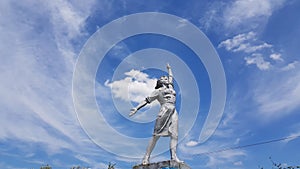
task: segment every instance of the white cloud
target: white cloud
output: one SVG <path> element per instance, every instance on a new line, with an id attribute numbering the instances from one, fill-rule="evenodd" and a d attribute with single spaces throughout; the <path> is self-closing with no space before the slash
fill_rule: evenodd
<path id="1" fill-rule="evenodd" d="M 196 141 L 190 140 L 192 141 L 187 142 L 186 145 L 186 146 L 191 147 L 195 146 L 199 143 Z"/>
<path id="2" fill-rule="evenodd" d="M 262 27 L 266 24 L 270 16 L 272 16 L 273 12 L 285 5 L 284 2 L 287 0 L 266 0 L 262 1 L 258 0 L 236 0 L 226 3 L 217 2 L 212 2 L 211 6 L 210 6 L 208 11 L 207 11 L 202 19 L 200 19 L 201 24 L 204 25 L 204 29 L 215 29 L 216 26 L 219 29 L 228 32 L 245 31 Z M 217 12 L 221 10 L 223 12 Z"/>
<path id="3" fill-rule="evenodd" d="M 253 32 L 251 30 L 251 32 L 240 34 L 239 34 L 235 36 L 231 39 L 228 39 L 221 42 L 218 46 L 219 48 L 224 47 L 227 51 L 236 52 L 240 52 L 251 53 L 259 51 L 263 49 L 270 48 L 272 48 L 272 45 L 268 44 L 268 43 L 257 40 L 257 35 Z"/>
<path id="4" fill-rule="evenodd" d="M 256 33 L 255 33 L 251 31 L 247 33 L 239 34 L 233 37 L 223 41 L 218 45 L 218 49 L 224 47 L 227 51 L 234 52 L 238 52 L 242 53 L 249 54 L 252 56 L 250 57 L 245 57 L 246 65 L 249 65 L 254 64 L 261 70 L 266 70 L 270 69 L 270 67 L 275 65 L 277 63 L 274 61 L 279 61 L 283 62 L 284 60 L 281 53 L 274 52 L 273 45 L 267 43 L 258 39 Z M 282 69 L 288 69 L 293 67 L 293 63 L 288 67 Z M 267 53 L 270 53 L 268 58 L 264 57 Z M 270 61 L 267 60 L 269 59 Z"/>
<path id="5" fill-rule="evenodd" d="M 298 64 L 299 66 L 299 62 L 297 61 L 293 61 L 295 62 L 290 63 L 281 69 L 284 71 L 286 71 L 290 70 L 295 69 Z"/>
<path id="6" fill-rule="evenodd" d="M 122 57 L 126 56 L 131 55 L 129 54 L 133 52 L 131 51 L 130 50 L 127 46 L 126 43 L 125 43 L 121 41 L 122 42 L 120 42 L 111 49 L 113 50 L 110 50 L 111 55 L 109 56 L 117 59 L 125 59 Z"/>
<path id="7" fill-rule="evenodd" d="M 239 161 L 232 163 L 236 166 L 242 166 L 243 164 L 243 162 L 242 161 Z"/>
<path id="8" fill-rule="evenodd" d="M 250 43 L 242 44 L 237 48 L 233 50 L 233 52 L 237 52 L 242 51 L 246 53 L 252 53 L 266 48 L 270 48 L 273 46 L 269 44 L 268 44 L 264 42 L 265 43 L 263 43 L 259 45 L 251 45 Z"/>
<path id="9" fill-rule="evenodd" d="M 131 101 L 139 103 L 140 102 L 145 99 L 145 97 L 149 96 L 154 89 L 157 79 L 151 79 L 147 74 L 137 70 L 132 70 L 128 72 L 125 72 L 126 77 L 123 79 L 111 82 L 106 81 L 105 85 L 111 88 L 112 94 L 113 94 L 115 98 L 117 98 L 121 99 L 125 101 Z"/>
<path id="10" fill-rule="evenodd" d="M 286 143 L 287 143 L 293 140 L 298 139 L 300 135 L 300 131 L 292 133 L 288 136 L 286 137 L 289 138 L 284 141 Z"/>
<path id="11" fill-rule="evenodd" d="M 265 23 L 275 10 L 279 8 L 284 4 L 285 0 L 263 0 L 265 1 L 257 0 L 236 0 L 228 6 L 225 10 L 223 14 L 224 22 L 225 26 L 229 28 L 235 28 L 239 26 L 250 25 L 250 27 L 255 27 L 262 26 L 259 24 Z"/>
<path id="12" fill-rule="evenodd" d="M 272 53 L 270 56 L 270 58 L 276 61 L 283 61 L 282 56 L 280 53 Z"/>
<path id="13" fill-rule="evenodd" d="M 218 1 L 214 1 L 216 2 L 212 2 L 207 8 L 209 10 L 205 11 L 205 12 L 203 17 L 199 19 L 200 25 L 201 23 L 201 28 L 207 31 L 210 30 L 219 28 L 219 24 L 222 24 L 223 20 L 221 16 L 223 15 L 221 11 L 223 11 L 226 6 L 227 3 L 222 2 Z"/>
<path id="14" fill-rule="evenodd" d="M 187 25 L 187 21 L 188 23 L 189 21 L 185 19 L 181 19 L 179 20 L 180 24 L 175 28 L 178 29 L 179 29 Z"/>
<path id="15" fill-rule="evenodd" d="M 256 40 L 256 34 L 254 32 L 250 31 L 251 32 L 240 34 L 239 34 L 235 36 L 231 39 L 227 39 L 227 40 L 221 42 L 218 46 L 219 48 L 224 47 L 228 51 L 236 50 L 236 49 L 240 48 L 241 45 L 244 44 L 245 40 L 246 41 L 252 40 L 250 41 Z"/>
<path id="16" fill-rule="evenodd" d="M 265 61 L 261 54 L 254 54 L 250 57 L 245 57 L 246 63 L 248 65 L 254 64 L 255 65 L 261 70 L 266 70 L 270 69 L 271 65 L 271 63 L 267 61 Z"/>

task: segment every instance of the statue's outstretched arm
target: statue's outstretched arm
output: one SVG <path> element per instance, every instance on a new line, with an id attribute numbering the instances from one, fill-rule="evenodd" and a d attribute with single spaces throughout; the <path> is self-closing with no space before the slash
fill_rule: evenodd
<path id="1" fill-rule="evenodd" d="M 143 101 L 138 105 L 134 108 L 131 109 L 129 116 L 131 116 L 135 114 L 136 112 L 147 104 L 147 101 L 145 100 Z"/>
<path id="2" fill-rule="evenodd" d="M 168 76 L 169 82 L 171 84 L 173 84 L 173 74 L 171 68 L 171 67 L 168 63 L 167 66 L 168 74 L 169 78 Z"/>

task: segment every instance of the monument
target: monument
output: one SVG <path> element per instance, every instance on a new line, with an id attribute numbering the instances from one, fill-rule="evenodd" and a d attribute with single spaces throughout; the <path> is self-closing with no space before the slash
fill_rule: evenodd
<path id="1" fill-rule="evenodd" d="M 189 166 L 184 163 L 176 163 L 178 162 L 171 160 L 167 160 L 169 161 L 165 161 L 154 163 L 150 163 L 145 165 L 143 164 L 137 165 L 132 168 L 134 169 L 192 169 Z"/>
<path id="2" fill-rule="evenodd" d="M 176 98 L 176 92 L 173 85 L 173 76 L 171 68 L 169 64 L 167 64 L 168 76 L 163 76 L 158 80 L 154 90 L 151 95 L 147 97 L 140 103 L 136 107 L 131 109 L 129 116 L 133 115 L 141 108 L 155 100 L 159 102 L 161 106 L 156 119 L 153 135 L 149 142 L 146 152 L 142 161 L 142 164 L 134 166 L 133 169 L 157 169 L 164 168 L 189 169 L 189 167 L 182 161 L 178 159 L 176 152 L 178 140 L 178 114 L 175 108 Z M 151 153 L 160 137 L 170 137 L 170 152 L 171 160 L 155 163 L 150 163 L 150 157 Z"/>

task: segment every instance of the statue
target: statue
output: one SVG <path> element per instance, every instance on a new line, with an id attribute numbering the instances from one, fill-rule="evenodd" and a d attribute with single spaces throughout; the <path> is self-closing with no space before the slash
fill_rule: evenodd
<path id="1" fill-rule="evenodd" d="M 150 155 L 157 141 L 161 136 L 166 137 L 164 136 L 169 136 L 171 140 L 170 141 L 170 149 L 171 159 L 179 163 L 183 163 L 183 161 L 179 160 L 176 154 L 176 150 L 178 141 L 178 114 L 175 108 L 176 97 L 176 93 L 173 86 L 173 77 L 170 65 L 167 63 L 168 76 L 162 76 L 157 82 L 155 89 L 149 97 L 148 97 L 134 108 L 131 109 L 129 116 L 133 115 L 141 108 L 157 99 L 161 106 L 156 121 L 152 138 L 150 140 L 145 154 L 142 163 L 144 165 L 149 164 Z"/>

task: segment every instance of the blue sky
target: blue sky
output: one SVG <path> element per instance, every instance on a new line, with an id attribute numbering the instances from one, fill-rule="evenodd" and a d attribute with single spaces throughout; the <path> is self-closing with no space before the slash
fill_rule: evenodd
<path id="1" fill-rule="evenodd" d="M 283 141 L 237 149 L 229 149 L 234 147 L 254 144 L 271 140 L 300 135 L 300 74 L 299 45 L 300 29 L 299 14 L 300 2 L 296 0 L 275 0 L 187 1 L 107 1 L 64 1 L 60 0 L 48 1 L 26 1 L 2 0 L 0 4 L 0 53 L 1 59 L 0 70 L 0 117 L 0 168 L 38 168 L 42 165 L 49 164 L 54 168 L 69 168 L 76 165 L 87 166 L 94 168 L 104 169 L 109 162 L 116 163 L 116 168 L 128 168 L 140 162 L 153 128 L 153 121 L 159 108 L 157 103 L 145 108 L 131 119 L 127 115 L 131 107 L 153 91 L 156 79 L 165 74 L 165 65 L 168 61 L 173 68 L 177 95 L 177 109 L 180 115 L 181 135 L 178 150 L 178 156 L 193 168 L 230 168 L 243 169 L 264 167 L 271 168 L 269 157 L 286 165 L 299 165 L 300 156 L 298 150 L 300 138 L 287 139 Z M 157 34 L 141 34 L 126 38 L 114 45 L 104 56 L 101 63 L 92 60 L 100 56 L 92 52 L 106 45 L 102 39 L 91 45 L 91 37 L 112 21 L 124 16 L 144 12 L 158 12 L 170 14 L 180 18 L 178 26 L 169 32 L 174 33 L 187 25 L 192 24 L 205 34 L 217 53 L 226 78 L 226 99 L 224 111 L 215 113 L 221 113 L 220 122 L 215 114 L 207 123 L 217 127 L 209 138 L 203 142 L 199 141 L 200 134 L 206 135 L 211 132 L 204 129 L 213 96 L 211 87 L 216 83 L 209 80 L 223 77 L 212 77 L 207 67 L 217 67 L 218 63 L 207 66 L 203 60 L 208 56 L 197 56 L 190 46 L 174 38 Z M 83 48 L 94 55 L 86 63 L 87 68 L 97 65 L 96 73 L 81 77 L 90 78 L 95 84 L 91 87 L 79 85 L 83 95 L 87 90 L 94 91 L 95 96 L 86 97 L 96 102 L 99 117 L 79 115 L 76 105 L 86 100 L 73 100 L 72 84 L 77 61 L 84 53 Z M 167 160 L 170 154 L 166 151 L 168 144 L 167 138 L 158 143 L 152 161 Z M 94 123 L 84 123 L 83 118 L 95 119 Z M 157 27 L 168 27 L 169 22 L 163 22 Z M 123 30 L 130 31 L 136 28 L 124 27 Z M 88 115 L 91 109 L 83 109 Z M 188 33 L 183 37 L 194 37 Z M 113 127 L 108 132 L 106 126 Z M 215 152 L 223 149 L 227 151 Z M 97 121 L 100 116 L 102 121 Z"/>

